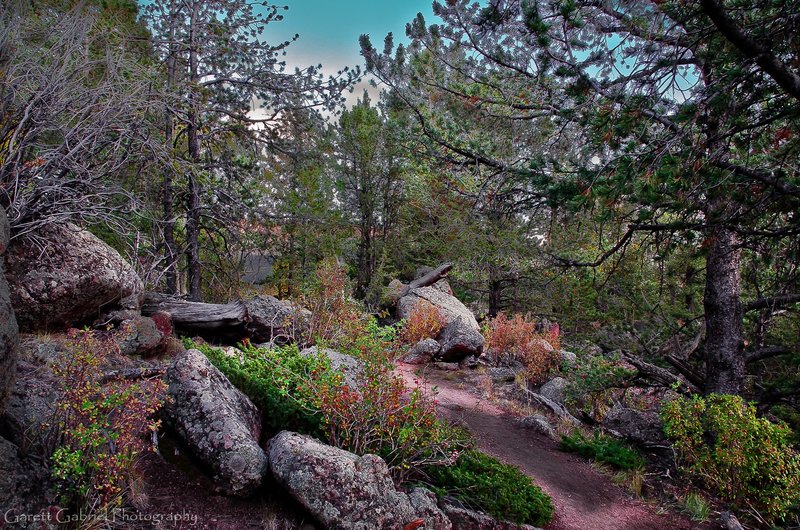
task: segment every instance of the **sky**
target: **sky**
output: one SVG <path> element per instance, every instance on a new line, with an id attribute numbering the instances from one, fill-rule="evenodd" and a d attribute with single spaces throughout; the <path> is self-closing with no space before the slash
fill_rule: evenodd
<path id="1" fill-rule="evenodd" d="M 431 8 L 432 0 L 285 0 L 274 2 L 278 5 L 286 4 L 290 7 L 284 14 L 285 20 L 268 25 L 264 37 L 271 43 L 279 42 L 299 33 L 300 38 L 287 49 L 286 61 L 289 68 L 321 64 L 326 74 L 333 74 L 345 66 L 352 67 L 363 64 L 358 41 L 360 34 L 368 34 L 377 48 L 382 48 L 384 38 L 389 31 L 394 34 L 396 43 L 405 42 L 405 25 L 421 11 L 429 25 L 435 21 Z M 355 88 L 352 98 L 348 98 L 351 102 L 363 92 L 364 85 Z"/>

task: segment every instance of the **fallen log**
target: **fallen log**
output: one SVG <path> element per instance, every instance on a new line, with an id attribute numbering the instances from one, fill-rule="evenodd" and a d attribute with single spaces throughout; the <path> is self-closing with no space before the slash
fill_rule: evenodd
<path id="1" fill-rule="evenodd" d="M 674 385 L 678 386 L 678 392 L 686 392 L 695 393 L 700 391 L 697 385 L 687 379 L 685 379 L 665 369 L 646 362 L 632 355 L 623 352 L 622 359 L 635 367 L 638 373 L 636 377 L 653 382 L 659 386 L 670 387 Z"/>
<path id="2" fill-rule="evenodd" d="M 394 302 L 407 295 L 411 290 L 418 288 L 426 287 L 434 284 L 440 280 L 446 277 L 449 272 L 453 267 L 453 263 L 446 262 L 431 271 L 412 281 L 408 284 L 404 285 L 398 290 L 391 295 Z"/>
<path id="3" fill-rule="evenodd" d="M 296 341 L 301 343 L 311 315 L 309 311 L 286 301 L 282 301 L 270 296 L 259 296 L 246 300 L 241 299 L 222 304 L 192 302 L 157 293 L 146 293 L 142 307 L 142 315 L 149 316 L 160 311 L 166 312 L 171 315 L 174 328 L 182 335 L 200 336 L 208 340 L 235 343 L 247 338 L 256 343 L 271 342 L 284 343 Z"/>

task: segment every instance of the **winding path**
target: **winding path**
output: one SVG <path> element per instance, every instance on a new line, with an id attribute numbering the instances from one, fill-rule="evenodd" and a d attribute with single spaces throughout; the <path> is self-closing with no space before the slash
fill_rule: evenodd
<path id="1" fill-rule="evenodd" d="M 465 424 L 477 439 L 478 445 L 482 450 L 504 462 L 517 466 L 552 497 L 556 509 L 554 518 L 547 530 L 659 530 L 678 529 L 687 530 L 701 527 L 679 514 L 657 514 L 654 507 L 634 498 L 595 470 L 584 459 L 559 451 L 555 442 L 545 436 L 533 433 L 519 426 L 509 413 L 464 389 L 435 370 L 427 370 L 422 379 L 414 373 L 418 366 L 399 364 L 398 371 L 411 386 L 425 385 L 426 390 L 436 387 L 439 414 L 445 418 Z"/>

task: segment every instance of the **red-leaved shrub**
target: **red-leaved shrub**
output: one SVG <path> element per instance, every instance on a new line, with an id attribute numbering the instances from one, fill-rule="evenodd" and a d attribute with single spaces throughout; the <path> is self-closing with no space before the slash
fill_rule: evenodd
<path id="1" fill-rule="evenodd" d="M 400 335 L 401 340 L 407 344 L 415 344 L 421 340 L 428 338 L 436 338 L 445 326 L 447 322 L 439 309 L 433 304 L 425 300 L 419 300 L 413 308 L 407 319 Z"/>
<path id="2" fill-rule="evenodd" d="M 118 353 L 118 346 L 110 338 L 102 339 L 97 333 L 72 330 L 65 354 L 53 369 L 62 385 L 63 398 L 57 403 L 57 410 L 53 427 L 58 441 L 51 458 L 52 468 L 65 507 L 89 513 L 100 512 L 126 504 L 130 486 L 135 480 L 135 465 L 139 456 L 150 448 L 149 435 L 158 428 L 160 421 L 153 419 L 165 400 L 166 384 L 157 378 L 136 381 L 122 380 L 104 381 L 102 367 L 108 355 Z"/>
<path id="3" fill-rule="evenodd" d="M 531 318 L 520 314 L 516 314 L 510 317 L 500 312 L 494 319 L 490 320 L 485 330 L 487 351 L 493 355 L 497 363 L 508 357 L 522 362 L 526 368 L 526 376 L 533 381 L 539 381 L 550 371 L 558 366 L 560 345 L 560 331 L 557 324 L 551 325 L 546 330 L 539 332 L 535 321 Z"/>

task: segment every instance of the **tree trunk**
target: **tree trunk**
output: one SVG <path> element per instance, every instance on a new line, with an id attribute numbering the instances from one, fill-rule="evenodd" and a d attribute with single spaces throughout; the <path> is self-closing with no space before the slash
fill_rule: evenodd
<path id="1" fill-rule="evenodd" d="M 177 247 L 175 239 L 174 199 L 173 178 L 172 167 L 168 167 L 165 172 L 162 201 L 163 213 L 163 229 L 166 289 L 169 294 L 178 294 L 177 261 Z M 171 92 L 174 85 L 176 73 L 175 28 L 177 14 L 175 6 L 176 2 L 172 1 L 170 7 L 169 55 L 167 61 L 167 73 L 168 101 L 171 96 Z M 172 149 L 174 130 L 174 121 L 169 103 L 165 106 L 165 142 L 168 154 Z"/>
<path id="2" fill-rule="evenodd" d="M 704 303 L 706 326 L 706 393 L 742 394 L 744 388 L 745 370 L 745 358 L 743 344 L 743 309 L 741 301 L 741 279 L 740 275 L 741 243 L 738 234 L 723 226 L 711 228 L 708 239 L 710 246 L 707 258 L 706 283 L 704 298 Z"/>
<path id="3" fill-rule="evenodd" d="M 189 43 L 190 95 L 190 106 L 188 115 L 187 132 L 189 154 L 192 164 L 188 177 L 188 185 L 189 201 L 186 226 L 187 238 L 187 258 L 188 296 L 191 301 L 201 301 L 201 266 L 199 252 L 200 211 L 200 198 L 201 192 L 197 172 L 200 161 L 199 126 L 199 98 L 197 85 L 199 81 L 197 58 L 197 21 L 199 6 L 199 2 L 194 2 L 190 27 Z"/>

